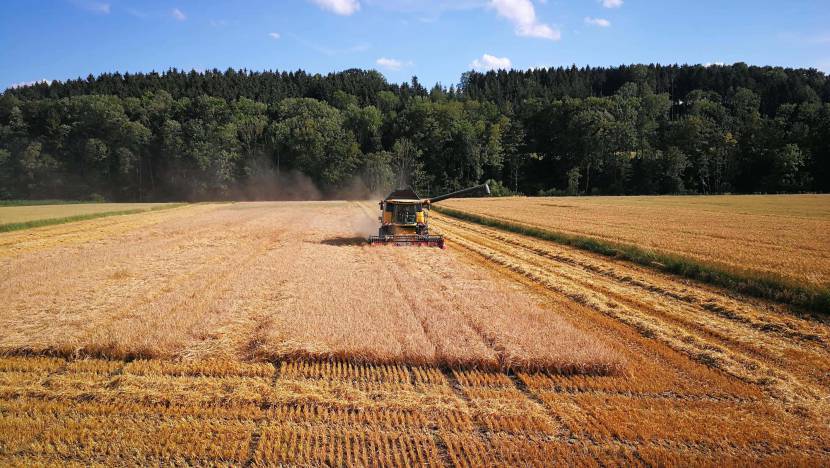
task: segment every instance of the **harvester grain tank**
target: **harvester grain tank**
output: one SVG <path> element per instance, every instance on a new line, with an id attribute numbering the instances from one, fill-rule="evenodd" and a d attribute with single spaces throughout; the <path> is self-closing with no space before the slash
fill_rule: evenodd
<path id="1" fill-rule="evenodd" d="M 371 236 L 367 239 L 371 245 L 408 245 L 444 247 L 444 240 L 442 236 L 429 234 L 429 209 L 432 204 L 450 198 L 480 193 L 491 194 L 487 183 L 430 198 L 422 199 L 410 188 L 394 190 L 383 200 L 379 203 L 381 212 L 379 219 L 381 225 L 377 236 Z"/>

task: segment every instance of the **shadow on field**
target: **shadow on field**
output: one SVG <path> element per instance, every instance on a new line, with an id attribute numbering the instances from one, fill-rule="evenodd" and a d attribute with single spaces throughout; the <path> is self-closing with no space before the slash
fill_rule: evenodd
<path id="1" fill-rule="evenodd" d="M 322 240 L 321 243 L 326 245 L 337 246 L 354 246 L 365 245 L 368 243 L 366 238 L 357 236 L 347 237 L 339 236 L 341 237 L 336 237 Z"/>

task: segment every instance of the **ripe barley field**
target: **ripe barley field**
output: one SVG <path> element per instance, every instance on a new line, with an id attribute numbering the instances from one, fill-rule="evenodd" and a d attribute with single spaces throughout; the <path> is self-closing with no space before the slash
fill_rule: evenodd
<path id="1" fill-rule="evenodd" d="M 449 249 L 369 247 L 361 240 L 376 216 L 373 202 L 290 202 L 198 205 L 0 234 L 0 465 L 142 465 L 155 464 L 337 466 L 549 466 L 554 464 L 668 466 L 743 464 L 818 466 L 829 461 L 830 328 L 824 320 L 796 315 L 785 306 L 746 297 L 582 251 L 434 213 L 434 228 L 447 236 Z"/>
<path id="2" fill-rule="evenodd" d="M 494 369 L 552 369 L 577 372 L 613 372 L 624 364 L 609 348 L 550 311 L 541 299 L 517 285 L 501 283 L 495 274 L 482 266 L 463 263 L 437 249 L 371 249 L 360 231 L 369 219 L 365 206 L 346 202 L 316 203 L 310 202 L 205 206 L 162 212 L 144 218 L 149 224 L 85 243 L 82 235 L 57 247 L 31 251 L 2 259 L 0 302 L 7 306 L 0 322 L 7 332 L 0 338 L 0 351 L 127 358 L 227 358 L 247 360 L 273 360 L 290 358 L 345 359 L 357 362 L 471 366 Z M 27 245 L 8 235 L 9 248 L 25 250 Z"/>
<path id="3" fill-rule="evenodd" d="M 77 203 L 75 204 L 34 205 L 0 206 L 0 225 L 20 223 L 70 217 L 94 215 L 111 212 L 140 211 L 154 209 L 171 205 L 170 203 Z"/>
<path id="4" fill-rule="evenodd" d="M 478 199 L 450 199 L 441 205 L 467 212 L 558 232 L 636 246 L 686 257 L 732 270 L 754 272 L 830 291 L 830 195 L 727 195 L 723 196 L 664 196 L 533 198 L 517 197 Z"/>

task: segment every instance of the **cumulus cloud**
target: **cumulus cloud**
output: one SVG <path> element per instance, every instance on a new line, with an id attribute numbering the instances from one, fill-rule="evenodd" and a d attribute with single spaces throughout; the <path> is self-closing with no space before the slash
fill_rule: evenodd
<path id="1" fill-rule="evenodd" d="M 403 68 L 408 67 L 413 65 L 413 61 L 402 61 L 397 59 L 382 57 L 376 60 L 376 64 L 382 68 L 393 71 L 397 71 Z"/>
<path id="2" fill-rule="evenodd" d="M 177 20 L 180 21 L 184 21 L 188 18 L 187 17 L 180 9 L 176 8 L 175 8 L 171 11 L 171 15 Z"/>
<path id="3" fill-rule="evenodd" d="M 510 59 L 506 57 L 498 57 L 485 53 L 482 57 L 476 59 L 471 62 L 470 67 L 479 71 L 484 71 L 504 69 L 506 70 L 512 68 L 512 63 Z"/>
<path id="4" fill-rule="evenodd" d="M 603 7 L 608 8 L 619 8 L 623 5 L 624 1 L 622 0 L 600 0 L 601 3 Z"/>
<path id="5" fill-rule="evenodd" d="M 560 31 L 546 24 L 539 22 L 536 16 L 535 8 L 530 0 L 491 0 L 489 4 L 490 8 L 495 9 L 498 15 L 503 17 L 514 24 L 516 34 L 525 37 L 533 37 L 554 40 L 558 40 L 562 37 Z"/>
<path id="6" fill-rule="evenodd" d="M 585 17 L 584 20 L 585 23 L 591 25 L 601 27 L 610 27 L 611 25 L 610 21 L 606 19 L 600 18 Z"/>
<path id="7" fill-rule="evenodd" d="M 277 32 L 271 32 L 267 35 L 274 39 L 280 39 L 281 37 L 281 35 Z"/>
<path id="8" fill-rule="evenodd" d="M 348 16 L 353 14 L 360 9 L 360 4 L 358 0 L 309 0 L 323 9 L 339 15 Z"/>

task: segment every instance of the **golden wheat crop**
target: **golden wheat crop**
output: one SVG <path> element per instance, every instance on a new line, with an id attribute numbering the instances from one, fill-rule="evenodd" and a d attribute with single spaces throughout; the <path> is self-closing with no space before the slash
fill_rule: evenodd
<path id="1" fill-rule="evenodd" d="M 46 251 L 56 248 L 70 248 L 77 245 L 99 242 L 106 244 L 131 231 L 152 231 L 152 227 L 159 223 L 187 219 L 215 209 L 218 205 L 204 204 L 200 205 L 190 205 L 176 209 L 153 211 L 126 216 L 107 217 L 66 224 L 61 224 L 2 233 L 0 237 L 0 258 Z"/>
<path id="2" fill-rule="evenodd" d="M 285 362 L 272 375 L 240 369 L 235 361 L 225 362 L 228 372 L 218 372 L 223 362 L 189 363 L 144 360 L 137 364 L 105 360 L 73 360 L 11 357 L 0 359 L 0 385 L 10 391 L 0 394 L 0 464 L 5 466 L 44 465 L 255 465 L 468 466 L 548 466 L 552 463 L 589 466 L 657 464 L 664 466 L 728 463 L 746 459 L 758 464 L 823 464 L 828 437 L 819 420 L 807 412 L 790 412 L 771 401 L 702 398 L 682 393 L 682 388 L 656 397 L 631 393 L 616 395 L 597 390 L 557 391 L 548 387 L 551 376 L 528 374 L 515 379 L 502 372 L 443 370 L 432 367 L 358 365 L 346 362 Z M 671 368 L 661 357 L 645 354 L 641 359 Z M 602 379 L 606 376 L 555 376 L 564 379 Z M 651 379 L 634 373 L 630 380 Z M 689 370 L 703 365 L 689 362 Z"/>
<path id="3" fill-rule="evenodd" d="M 11 233 L 0 235 L 0 330 L 0 344 L 9 356 L 0 355 L 0 466 L 282 465 L 287 466 L 721 466 L 734 464 L 820 466 L 828 464 L 830 327 L 782 308 L 561 246 L 435 215 L 434 226 L 448 237 L 449 250 L 364 247 L 357 238 L 365 207 L 342 202 L 196 206 L 86 223 L 40 230 L 39 239 L 16 237 L 26 248 L 14 248 Z"/>
<path id="4" fill-rule="evenodd" d="M 111 212 L 116 212 L 138 210 L 148 210 L 171 205 L 168 203 L 81 203 L 77 204 L 36 205 L 18 206 L 0 206 L 0 225 L 58 218 L 62 218 Z"/>
<path id="5" fill-rule="evenodd" d="M 425 434 L 381 431 L 376 430 L 369 432 L 322 428 L 308 428 L 301 426 L 287 426 L 283 424 L 263 427 L 262 437 L 255 458 L 255 463 L 263 465 L 294 464 L 333 466 L 440 466 L 441 462 L 433 437 Z"/>
<path id="6" fill-rule="evenodd" d="M 474 371 L 454 371 L 453 374 L 459 384 L 459 388 L 469 405 L 472 418 L 475 424 L 493 433 L 506 433 L 540 437 L 554 437 L 562 434 L 561 427 L 540 405 L 527 397 L 508 376 L 502 373 Z"/>
<path id="7" fill-rule="evenodd" d="M 830 195 L 787 195 L 753 196 L 608 197 L 530 198 L 519 197 L 480 199 L 457 199 L 444 202 L 449 207 L 477 214 L 564 233 L 591 237 L 689 257 L 733 269 L 756 271 L 823 288 L 830 288 Z"/>
<path id="8" fill-rule="evenodd" d="M 569 306 L 556 309 L 578 326 L 584 315 L 573 303 L 622 323 L 644 336 L 663 342 L 676 351 L 744 381 L 754 382 L 777 393 L 782 398 L 795 399 L 814 405 L 828 406 L 821 395 L 826 391 L 827 380 L 821 375 L 830 370 L 830 329 L 821 322 L 797 317 L 783 307 L 735 298 L 716 290 L 696 285 L 643 268 L 555 244 L 439 216 L 435 223 L 458 247 L 517 275 L 524 281 L 537 285 Z M 647 383 L 652 386 L 660 384 L 656 381 Z"/>
<path id="9" fill-rule="evenodd" d="M 6 331 L 0 338 L 0 351 L 117 357 L 266 360 L 306 358 L 335 359 L 377 363 L 436 364 L 494 368 L 546 369 L 572 373 L 613 373 L 624 363 L 600 343 L 548 310 L 525 288 L 502 284 L 485 268 L 468 265 L 437 249 L 369 248 L 355 233 L 367 217 L 362 207 L 349 202 L 306 203 L 240 204 L 208 209 L 178 209 L 182 216 L 114 235 L 104 240 L 63 247 L 48 246 L 0 260 L 0 301 L 7 309 L 0 322 Z M 60 230 L 51 230 L 43 236 L 61 236 Z"/>
<path id="10" fill-rule="evenodd" d="M 638 457 L 637 450 L 621 444 L 570 443 L 566 441 L 529 439 L 499 434 L 484 436 L 476 434 L 458 434 L 442 433 L 441 438 L 445 442 L 452 465 L 457 467 L 474 468 L 484 466 L 525 466 L 529 467 L 572 466 L 602 467 L 607 466 L 644 466 Z M 682 456 L 681 461 L 677 466 L 682 466 Z"/>

